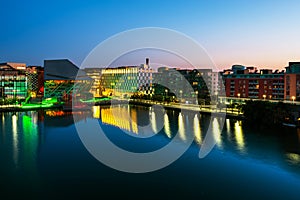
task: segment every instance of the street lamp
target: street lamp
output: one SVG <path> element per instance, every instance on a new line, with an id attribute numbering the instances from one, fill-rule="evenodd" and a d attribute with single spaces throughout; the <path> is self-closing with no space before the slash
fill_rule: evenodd
<path id="1" fill-rule="evenodd" d="M 295 97 L 296 96 L 292 96 L 292 99 L 294 105 Z"/>
<path id="2" fill-rule="evenodd" d="M 266 95 L 264 93 L 263 95 L 264 101 L 266 99 Z"/>
<path id="3" fill-rule="evenodd" d="M 239 92 L 237 95 L 239 99 L 241 94 Z"/>
<path id="4" fill-rule="evenodd" d="M 182 95 L 183 91 L 182 90 L 178 91 L 180 92 L 180 100 L 182 103 Z"/>

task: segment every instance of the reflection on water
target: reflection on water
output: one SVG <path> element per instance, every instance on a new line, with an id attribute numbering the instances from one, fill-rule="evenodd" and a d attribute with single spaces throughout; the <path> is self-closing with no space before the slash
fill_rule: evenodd
<path id="1" fill-rule="evenodd" d="M 197 144 L 201 145 L 202 143 L 202 138 L 200 126 L 198 116 L 199 115 L 195 114 L 194 119 L 194 124 L 193 122 L 194 126 L 193 124 L 194 132 L 195 140 Z"/>
<path id="2" fill-rule="evenodd" d="M 286 156 L 289 163 L 295 165 L 299 165 L 300 163 L 300 155 L 299 155 L 295 153 L 287 153 Z"/>
<path id="3" fill-rule="evenodd" d="M 35 111 L 29 111 L 31 112 L 15 113 L 2 113 L 2 143 L 2 147 L 5 151 L 6 156 L 11 155 L 10 160 L 6 160 L 5 164 L 10 165 L 8 164 L 12 163 L 15 169 L 21 169 L 27 172 L 36 172 L 36 161 L 39 143 L 39 131 L 43 126 L 38 121 L 44 119 L 38 117 L 39 113 Z"/>
<path id="4" fill-rule="evenodd" d="M 19 147 L 18 141 L 17 124 L 17 122 L 18 118 L 16 114 L 12 115 L 12 129 L 13 141 L 12 139 L 13 145 L 13 159 L 16 167 L 18 167 L 18 159 L 19 155 L 18 157 L 19 152 L 18 145 Z"/>
<path id="5" fill-rule="evenodd" d="M 236 123 L 235 121 L 234 128 L 234 132 L 237 145 L 238 149 L 243 153 L 245 153 L 246 152 L 244 139 L 242 126 L 239 124 L 242 122 L 238 121 Z"/>
<path id="6" fill-rule="evenodd" d="M 219 122 L 217 118 L 213 118 L 212 121 L 213 119 L 212 126 L 212 130 L 213 136 L 216 142 L 216 143 L 219 148 L 222 148 L 222 142 L 221 133 L 220 126 Z"/>
<path id="7" fill-rule="evenodd" d="M 186 141 L 186 136 L 185 127 L 182 114 L 180 111 L 178 118 L 178 131 L 180 138 L 184 141 Z"/>
<path id="8" fill-rule="evenodd" d="M 77 157 L 85 161 L 79 156 L 87 155 L 81 152 L 84 148 L 79 141 L 72 143 L 71 141 L 78 137 L 75 132 L 73 118 L 72 114 L 80 115 L 80 120 L 88 120 L 88 118 L 96 118 L 107 126 L 108 130 L 114 130 L 114 136 L 118 136 L 121 132 L 112 126 L 129 131 L 135 134 L 139 133 L 143 126 L 137 125 L 148 125 L 149 130 L 153 130 L 153 132 L 158 132 L 152 141 L 161 142 L 169 141 L 178 132 L 180 140 L 183 142 L 189 137 L 194 137 L 197 145 L 193 145 L 192 148 L 200 148 L 210 123 L 210 116 L 199 114 L 169 110 L 158 112 L 160 108 L 155 109 L 142 108 L 135 106 L 127 106 L 96 106 L 89 112 L 79 112 L 47 111 L 35 111 L 15 113 L 2 113 L 0 145 L 0 161 L 2 171 L 17 170 L 22 170 L 22 173 L 16 174 L 28 174 L 29 177 L 39 174 L 40 168 L 48 168 L 44 174 L 47 174 L 49 169 L 54 167 L 54 171 L 61 167 L 69 171 L 70 168 L 66 167 L 65 161 L 63 156 L 59 157 L 61 153 L 66 151 L 66 155 L 70 156 L 70 160 L 74 159 L 74 167 L 77 163 Z M 290 131 L 283 136 L 273 135 L 269 137 L 262 134 L 248 134 L 248 131 L 239 120 L 226 119 L 224 130 L 220 131 L 221 123 L 219 118 L 213 118 L 211 129 L 212 133 L 217 145 L 211 155 L 213 159 L 203 159 L 196 165 L 201 167 L 201 164 L 207 162 L 205 167 L 210 166 L 222 169 L 226 169 L 229 165 L 226 159 L 232 155 L 236 158 L 248 156 L 242 163 L 240 159 L 234 159 L 232 165 L 246 178 L 252 179 L 246 175 L 257 172 L 245 166 L 251 165 L 253 161 L 265 162 L 272 166 L 278 165 L 281 170 L 285 172 L 291 168 L 300 176 L 300 132 Z M 39 159 L 46 163 L 42 167 L 37 164 Z M 197 162 L 199 158 L 195 157 L 196 159 L 187 165 L 192 166 L 192 162 Z M 45 156 L 45 154 L 58 156 L 52 158 Z M 219 166 L 210 165 L 211 160 Z M 57 151 L 59 145 L 60 151 L 55 154 L 50 153 Z M 215 160 L 216 152 L 221 152 Z M 86 166 L 78 166 L 81 171 Z M 186 171 L 192 170 L 192 168 L 186 168 Z M 44 154 L 40 155 L 41 148 Z M 197 171 L 202 172 L 197 168 L 193 173 Z M 261 180 L 265 178 L 256 177 Z M 59 166 L 54 166 L 57 162 Z M 286 145 L 282 145 L 285 141 Z M 218 158 L 222 158 L 219 162 Z M 245 160 L 246 164 L 242 164 Z M 47 164 L 51 164 L 49 168 Z M 78 176 L 85 176 L 81 174 Z"/>
<path id="9" fill-rule="evenodd" d="M 99 118 L 103 123 L 115 126 L 125 130 L 133 133 L 138 134 L 137 115 L 136 110 L 128 109 L 129 108 L 123 106 L 119 106 L 100 108 L 100 106 L 95 106 L 94 109 L 94 113 L 96 110 L 96 116 L 95 114 L 92 116 Z"/>
<path id="10" fill-rule="evenodd" d="M 164 116 L 164 131 L 168 137 L 169 138 L 173 137 L 172 136 L 170 125 L 169 118 L 167 113 L 165 113 Z"/>
<path id="11" fill-rule="evenodd" d="M 159 132 L 157 124 L 156 115 L 156 111 L 155 113 L 152 109 L 149 113 L 151 126 L 153 131 L 155 134 Z"/>

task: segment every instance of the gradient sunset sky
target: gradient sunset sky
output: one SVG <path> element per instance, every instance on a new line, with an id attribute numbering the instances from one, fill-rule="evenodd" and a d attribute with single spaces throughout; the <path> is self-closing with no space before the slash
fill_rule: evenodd
<path id="1" fill-rule="evenodd" d="M 0 37 L 0 62 L 24 62 L 28 65 L 43 65 L 43 59 L 67 58 L 79 65 L 93 48 L 110 36 L 129 29 L 145 27 L 160 27 L 172 29 L 183 33 L 193 38 L 205 48 L 217 66 L 221 69 L 228 68 L 235 64 L 242 64 L 248 66 L 256 66 L 260 68 L 283 68 L 291 61 L 300 61 L 300 1 L 296 0 L 268 0 L 155 0 L 134 0 L 60 1 L 56 0 L 48 1 L 1 1 L 0 22 L 1 26 Z M 137 59 L 137 64 L 141 64 Z"/>

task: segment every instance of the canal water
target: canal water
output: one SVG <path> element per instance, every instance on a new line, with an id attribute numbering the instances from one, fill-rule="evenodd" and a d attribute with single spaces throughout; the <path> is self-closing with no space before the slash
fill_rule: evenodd
<path id="1" fill-rule="evenodd" d="M 300 133 L 296 129 L 260 130 L 245 127 L 241 121 L 230 119 L 225 119 L 223 129 L 215 136 L 216 144 L 212 151 L 205 157 L 200 159 L 198 155 L 209 127 L 210 116 L 173 110 L 159 111 L 145 107 L 124 105 L 117 107 L 93 107 L 92 111 L 77 112 L 51 111 L 32 111 L 12 113 L 0 113 L 0 195 L 7 198 L 50 199 L 76 199 L 91 198 L 96 199 L 119 198 L 148 199 L 237 199 L 300 199 Z M 80 119 L 77 123 L 86 123 L 90 120 L 97 119 L 107 137 L 115 144 L 121 148 L 133 152 L 147 152 L 159 149 L 166 145 L 174 138 L 176 133 L 180 134 L 176 142 L 179 148 L 184 145 L 189 137 L 194 137 L 194 142 L 180 158 L 170 165 L 157 171 L 146 173 L 131 173 L 121 172 L 106 166 L 93 157 L 86 149 L 79 138 L 74 124 L 73 115 Z M 147 127 L 158 133 L 149 138 L 131 137 L 139 134 L 141 127 Z M 212 123 L 216 130 L 221 127 L 219 123 Z"/>

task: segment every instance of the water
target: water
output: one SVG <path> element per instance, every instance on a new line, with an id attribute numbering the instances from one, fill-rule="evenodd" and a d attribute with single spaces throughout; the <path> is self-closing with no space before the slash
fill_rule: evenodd
<path id="1" fill-rule="evenodd" d="M 120 106 L 119 108 L 101 107 L 94 107 L 92 112 L 77 112 L 71 113 L 59 111 L 33 111 L 14 113 L 1 113 L 0 118 L 0 196 L 8 198 L 52 199 L 113 198 L 126 198 L 141 199 L 150 198 L 160 199 L 164 198 L 173 199 L 215 199 L 226 198 L 251 199 L 255 198 L 294 199 L 300 199 L 300 133 L 293 129 L 259 131 L 245 128 L 241 121 L 226 119 L 222 133 L 215 134 L 216 146 L 204 159 L 199 159 L 198 155 L 210 120 L 209 116 L 192 113 L 182 113 L 178 111 L 154 112 L 148 108 L 135 106 Z M 124 149 L 135 152 L 146 152 L 156 150 L 168 144 L 177 131 L 180 137 L 176 144 L 180 147 L 190 137 L 195 137 L 195 141 L 184 155 L 169 166 L 158 171 L 142 174 L 133 174 L 117 171 L 106 166 L 96 160 L 85 148 L 80 140 L 75 128 L 72 114 L 77 115 L 82 119 L 79 123 L 85 123 L 93 118 L 97 118 L 110 140 Z M 152 131 L 159 132 L 150 138 L 142 139 L 131 136 L 141 134 L 139 128 L 147 125 Z M 217 120 L 213 122 L 214 127 L 221 126 Z M 131 123 L 125 116 L 131 116 Z"/>

